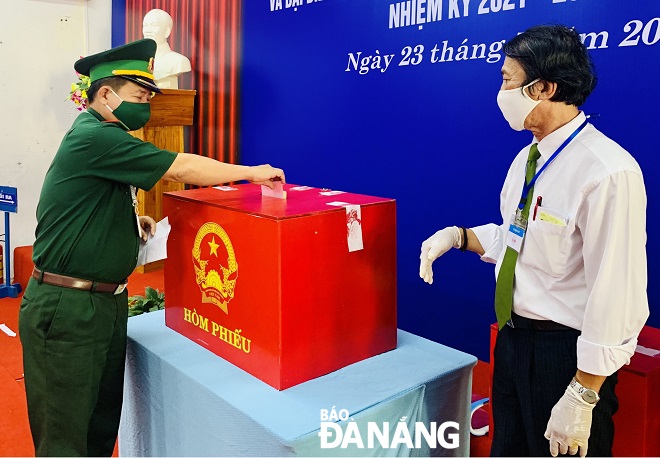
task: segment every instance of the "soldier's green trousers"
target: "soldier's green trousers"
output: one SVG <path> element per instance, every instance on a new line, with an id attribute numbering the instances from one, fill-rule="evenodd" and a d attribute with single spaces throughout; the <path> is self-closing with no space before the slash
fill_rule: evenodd
<path id="1" fill-rule="evenodd" d="M 117 436 L 122 404 L 126 349 L 127 303 L 127 292 L 117 295 L 106 293 L 94 293 L 49 285 L 30 279 L 20 307 L 19 331 L 22 344 L 25 380 L 30 426 L 37 456 L 111 456 Z"/>

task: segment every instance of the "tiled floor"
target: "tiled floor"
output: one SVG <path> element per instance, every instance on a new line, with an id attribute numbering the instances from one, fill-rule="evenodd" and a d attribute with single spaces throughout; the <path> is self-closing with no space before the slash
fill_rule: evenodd
<path id="1" fill-rule="evenodd" d="M 23 386 L 23 374 L 21 358 L 21 348 L 18 336 L 11 337 L 4 332 L 0 332 L 0 452 L 1 456 L 29 456 L 35 454 L 30 440 L 25 401 L 25 394 Z M 15 332 L 17 331 L 19 299 L 4 298 L 0 300 L 0 324 L 5 324 L 7 328 Z"/>

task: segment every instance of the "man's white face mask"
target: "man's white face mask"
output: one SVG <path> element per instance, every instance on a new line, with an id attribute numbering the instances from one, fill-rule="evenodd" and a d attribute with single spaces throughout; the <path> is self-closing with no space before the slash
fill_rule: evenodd
<path id="1" fill-rule="evenodd" d="M 497 97 L 497 103 L 504 117 L 509 123 L 511 128 L 517 131 L 524 130 L 524 121 L 531 112 L 542 100 L 534 100 L 530 98 L 526 91 L 527 88 L 540 80 L 537 79 L 522 87 L 506 90 L 500 90 Z"/>

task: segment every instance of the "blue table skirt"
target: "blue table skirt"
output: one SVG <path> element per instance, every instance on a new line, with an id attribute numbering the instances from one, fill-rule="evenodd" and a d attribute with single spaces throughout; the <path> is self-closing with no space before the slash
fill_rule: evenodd
<path id="1" fill-rule="evenodd" d="M 476 363 L 475 357 L 399 330 L 397 349 L 351 365 L 342 369 L 283 391 L 278 391 L 165 326 L 163 310 L 129 318 L 128 343 L 124 404 L 120 429 L 119 450 L 121 456 L 469 456 L 469 420 L 472 368 Z M 324 449 L 319 433 L 326 410 L 330 421 L 333 407 L 347 421 L 340 421 L 341 435 L 326 436 Z M 436 430 L 446 422 L 457 422 L 456 427 L 446 423 L 441 442 L 419 435 L 416 442 L 415 429 Z M 318 353 L 322 356 L 323 342 L 316 342 Z M 398 423 L 406 423 L 407 433 L 397 428 Z M 389 438 L 378 437 L 389 426 Z M 332 427 L 325 425 L 323 430 L 335 432 Z M 369 447 L 369 435 L 374 443 Z"/>

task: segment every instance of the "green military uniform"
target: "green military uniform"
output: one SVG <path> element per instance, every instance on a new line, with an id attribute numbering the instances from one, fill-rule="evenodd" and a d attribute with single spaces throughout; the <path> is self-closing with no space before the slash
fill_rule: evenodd
<path id="1" fill-rule="evenodd" d="M 118 294 L 88 291 L 57 286 L 32 278 L 25 291 L 19 315 L 19 330 L 22 344 L 29 417 L 37 455 L 82 456 L 111 456 L 115 444 L 121 409 L 126 345 L 127 291 Z M 35 266 L 44 272 L 107 283 L 122 283 L 136 267 L 139 236 L 130 185 L 150 190 L 170 167 L 177 155 L 130 136 L 119 123 L 107 122 L 99 113 L 90 109 L 78 117 L 64 138 L 44 181 L 38 206 L 36 238 L 33 249 Z M 92 81 L 105 77 L 107 71 L 94 78 L 94 62 L 121 61 L 126 75 L 134 82 L 143 83 L 145 71 L 138 71 L 141 82 L 135 81 L 125 69 L 134 64 L 128 59 L 138 46 L 143 54 L 154 56 L 156 43 L 147 39 L 120 48 L 87 58 L 92 71 Z"/>

